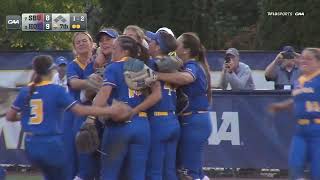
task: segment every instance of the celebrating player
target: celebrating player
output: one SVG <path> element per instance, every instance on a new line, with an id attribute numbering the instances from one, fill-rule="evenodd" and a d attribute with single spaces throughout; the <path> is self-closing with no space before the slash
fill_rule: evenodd
<path id="1" fill-rule="evenodd" d="M 95 57 L 93 57 L 94 60 L 89 62 L 85 68 L 83 74 L 83 78 L 93 80 L 97 86 L 95 89 L 89 88 L 91 89 L 85 89 L 81 92 L 84 93 L 85 102 L 83 103 L 92 105 L 92 101 L 99 89 L 102 85 L 103 79 L 103 73 L 106 67 L 111 61 L 111 56 L 113 47 L 113 43 L 118 36 L 118 32 L 114 29 L 110 28 L 104 28 L 97 34 L 96 38 L 99 43 L 99 47 L 97 53 Z M 100 175 L 100 154 L 96 151 L 92 153 L 81 153 L 81 156 L 79 164 L 79 170 L 77 176 L 78 179 L 86 180 L 90 180 L 96 178 L 97 180 Z M 101 138 L 103 131 L 104 127 L 103 123 L 99 121 L 95 121 L 94 124 L 98 134 Z M 81 135 L 77 136 L 76 144 L 78 144 L 78 141 L 83 141 L 87 139 L 80 139 Z M 89 117 L 82 117 L 82 120 L 87 119 Z M 81 126 L 86 126 L 85 124 L 90 122 L 86 122 Z M 80 131 L 80 133 L 87 133 L 84 131 Z M 81 149 L 77 149 L 78 153 Z M 84 142 L 80 142 L 81 145 Z"/>
<path id="2" fill-rule="evenodd" d="M 144 100 L 144 96 L 141 91 L 130 89 L 125 82 L 124 73 L 124 69 L 130 58 L 137 58 L 139 50 L 139 44 L 132 38 L 128 36 L 119 36 L 115 42 L 112 57 L 113 63 L 107 66 L 104 76 L 104 85 L 98 93 L 94 101 L 94 105 L 103 106 L 111 100 L 114 99 L 120 100 L 126 102 L 132 107 L 135 114 L 132 118 L 132 120 L 126 123 L 112 123 L 108 124 L 107 128 L 104 132 L 102 146 L 102 151 L 106 153 L 101 159 L 102 163 L 101 176 L 102 180 L 118 180 L 120 173 L 125 173 L 119 170 L 123 167 L 127 170 L 127 175 L 126 179 L 145 180 L 145 175 L 146 163 L 148 154 L 150 139 L 150 130 L 146 112 L 143 112 L 144 109 L 153 106 L 160 98 L 161 94 L 159 92 L 159 97 L 155 97 L 155 96 L 141 106 L 141 104 Z"/>
<path id="3" fill-rule="evenodd" d="M 305 163 L 310 163 L 311 171 L 311 179 L 316 180 L 320 179 L 320 102 L 320 48 L 307 48 L 302 52 L 302 56 L 298 59 L 299 67 L 302 73 L 302 74 L 296 83 L 292 94 L 293 98 L 286 101 L 272 104 L 268 109 L 272 112 L 277 112 L 279 111 L 293 108 L 296 120 L 296 128 L 295 133 L 292 139 L 289 156 L 289 173 L 290 179 L 303 179 Z"/>
<path id="4" fill-rule="evenodd" d="M 10 121 L 15 121 L 20 120 L 18 113 L 21 113 L 21 122 L 23 130 L 26 134 L 25 141 L 25 150 L 32 164 L 40 168 L 46 180 L 69 180 L 67 167 L 70 166 L 63 139 L 63 129 L 62 118 L 64 110 L 70 110 L 79 115 L 104 115 L 112 117 L 115 120 L 121 120 L 129 117 L 131 109 L 130 107 L 122 103 L 117 103 L 105 108 L 98 107 L 84 106 L 79 104 L 66 92 L 64 88 L 51 82 L 53 74 L 54 65 L 51 57 L 43 55 L 34 58 L 33 63 L 33 69 L 35 73 L 33 81 L 29 86 L 22 88 L 12 106 L 8 111 L 6 117 Z"/>
<path id="5" fill-rule="evenodd" d="M 84 76 L 84 72 L 86 67 L 92 60 L 93 39 L 89 33 L 85 32 L 79 32 L 74 34 L 73 39 L 73 46 L 76 57 L 67 67 L 67 77 L 68 81 L 69 93 L 77 100 L 81 102 L 85 102 L 86 100 L 85 91 L 81 90 L 89 90 L 94 89 L 87 81 Z M 84 178 L 92 175 L 92 167 L 94 163 L 92 159 L 91 154 L 79 154 L 76 152 L 74 142 L 75 136 L 86 117 L 80 117 L 76 116 L 71 112 L 66 112 L 65 115 L 65 134 L 67 142 L 67 147 L 70 158 L 70 175 L 73 179 L 77 174 L 77 178 Z"/>
<path id="6" fill-rule="evenodd" d="M 148 43 L 146 42 L 143 30 L 138 26 L 134 25 L 128 25 L 124 30 L 123 34 L 131 37 L 134 39 L 144 47 L 148 49 Z"/>
<path id="7" fill-rule="evenodd" d="M 113 46 L 113 44 L 115 40 L 119 35 L 119 34 L 116 29 L 110 28 L 102 28 L 99 32 L 96 37 L 97 42 L 99 43 L 99 47 L 97 51 L 97 56 L 95 60 L 96 64 L 95 67 L 101 67 L 111 62 L 111 58 Z"/>
<path id="8" fill-rule="evenodd" d="M 98 48 L 96 56 L 95 57 L 94 56 L 92 61 L 90 61 L 84 70 L 84 77 L 85 79 L 90 78 L 95 79 L 96 83 L 100 83 L 102 84 L 103 79 L 102 77 L 106 66 L 110 63 L 111 63 L 111 58 L 114 40 L 119 36 L 118 32 L 114 29 L 110 28 L 104 28 L 100 30 L 101 31 L 97 34 L 96 38 L 99 43 L 99 48 Z M 95 96 L 100 87 L 100 86 L 98 86 L 99 88 L 94 89 L 90 88 L 85 90 L 83 90 L 85 101 L 89 101 L 91 104 L 91 102 Z"/>
<path id="9" fill-rule="evenodd" d="M 211 124 L 208 111 L 209 103 L 211 101 L 210 78 L 209 69 L 205 55 L 205 51 L 198 36 L 193 33 L 184 33 L 177 39 L 178 45 L 176 51 L 177 55 L 184 61 L 184 72 L 168 73 L 157 73 L 159 80 L 178 85 L 188 97 L 189 101 L 189 105 L 179 118 L 181 125 L 181 134 L 178 149 L 177 167 L 180 175 L 192 177 L 194 179 L 202 179 L 205 177 L 202 170 L 203 162 L 204 148 L 207 143 L 207 140 L 211 132 Z"/>
<path id="10" fill-rule="evenodd" d="M 180 127 L 175 113 L 176 107 L 176 90 L 171 84 L 161 81 L 161 87 L 162 99 L 158 103 L 148 110 L 148 116 L 150 124 L 151 134 L 151 144 L 147 168 L 147 179 L 154 180 L 154 179 L 173 180 L 177 180 L 176 171 L 176 153 L 177 145 L 180 133 Z M 154 33 L 148 31 L 146 34 L 150 41 L 149 44 L 149 54 L 153 57 L 146 64 L 155 71 L 161 71 L 160 67 L 157 67 L 157 63 L 161 63 L 165 57 L 169 58 L 167 54 L 175 50 L 177 46 L 176 39 L 171 35 L 164 31 L 161 31 Z"/>

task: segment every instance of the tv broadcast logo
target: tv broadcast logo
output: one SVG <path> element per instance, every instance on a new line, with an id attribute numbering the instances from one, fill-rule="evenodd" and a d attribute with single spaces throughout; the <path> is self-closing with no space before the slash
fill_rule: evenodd
<path id="1" fill-rule="evenodd" d="M 17 15 L 9 15 L 7 16 L 6 17 L 6 23 L 7 29 L 21 29 L 21 16 Z"/>

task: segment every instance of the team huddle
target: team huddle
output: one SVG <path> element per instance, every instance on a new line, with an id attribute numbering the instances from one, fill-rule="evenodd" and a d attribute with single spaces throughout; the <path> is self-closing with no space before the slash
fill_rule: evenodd
<path id="1" fill-rule="evenodd" d="M 20 121 L 25 134 L 25 151 L 31 163 L 40 169 L 46 180 L 145 180 L 208 180 L 203 171 L 204 149 L 211 131 L 211 123 L 208 110 L 211 102 L 211 89 L 209 68 L 204 48 L 199 38 L 195 33 L 187 32 L 176 38 L 169 28 L 161 28 L 156 32 L 144 31 L 137 26 L 131 25 L 125 28 L 122 36 L 113 28 L 104 28 L 95 36 L 99 47 L 94 49 L 94 40 L 88 32 L 75 33 L 72 41 L 75 59 L 67 64 L 66 87 L 51 83 L 56 67 L 51 56 L 43 55 L 34 57 L 33 62 L 34 74 L 29 85 L 22 88 L 6 115 L 8 121 Z M 289 155 L 289 179 L 303 179 L 305 163 L 310 162 L 312 179 L 320 179 L 320 143 L 319 139 L 320 125 L 319 112 L 320 48 L 306 48 L 297 59 L 301 73 L 292 93 L 292 100 L 271 104 L 268 109 L 271 113 L 293 108 L 297 126 Z M 224 73 L 235 73 L 230 71 Z"/>
<path id="2" fill-rule="evenodd" d="M 113 28 L 103 28 L 96 36 L 99 47 L 94 52 L 94 41 L 90 34 L 86 32 L 75 33 L 72 41 L 74 49 L 75 59 L 67 65 L 67 89 L 51 82 L 55 67 L 52 57 L 44 55 L 38 56 L 33 59 L 33 69 L 34 73 L 31 83 L 22 89 L 7 114 L 7 119 L 11 121 L 21 120 L 22 126 L 26 134 L 25 143 L 25 149 L 31 163 L 39 168 L 47 180 L 90 180 L 97 179 L 106 180 L 129 179 L 141 180 L 146 179 L 172 180 L 179 179 L 209 179 L 202 172 L 204 147 L 211 132 L 211 127 L 208 110 L 211 100 L 209 67 L 205 55 L 205 50 L 198 36 L 194 33 L 184 33 L 176 39 L 172 31 L 167 28 L 161 28 L 156 32 L 144 31 L 137 26 L 126 26 L 122 36 Z"/>

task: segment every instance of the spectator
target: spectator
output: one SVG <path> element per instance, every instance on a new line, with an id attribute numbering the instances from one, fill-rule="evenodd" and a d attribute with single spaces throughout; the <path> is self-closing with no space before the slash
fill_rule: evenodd
<path id="1" fill-rule="evenodd" d="M 57 71 L 58 73 L 55 74 L 53 78 L 53 83 L 59 85 L 63 87 L 68 91 L 67 81 L 66 72 L 67 65 L 68 63 L 66 58 L 62 56 L 61 56 L 56 59 Z"/>
<path id="2" fill-rule="evenodd" d="M 296 62 L 299 55 L 295 52 L 293 47 L 289 46 L 285 46 L 283 49 L 276 57 L 267 67 L 265 71 L 265 77 L 267 81 L 274 81 L 275 85 L 274 88 L 276 89 L 280 89 L 289 90 L 293 89 L 293 85 L 294 81 L 296 81 L 300 75 L 300 70 L 299 70 Z"/>
<path id="3" fill-rule="evenodd" d="M 233 48 L 229 48 L 226 52 L 225 61 L 223 66 L 221 79 L 220 82 L 220 87 L 223 89 L 227 89 L 229 83 L 230 85 L 232 90 L 251 90 L 255 89 L 255 87 L 252 76 L 251 70 L 249 66 L 241 62 L 240 61 L 239 53 L 237 49 Z"/>

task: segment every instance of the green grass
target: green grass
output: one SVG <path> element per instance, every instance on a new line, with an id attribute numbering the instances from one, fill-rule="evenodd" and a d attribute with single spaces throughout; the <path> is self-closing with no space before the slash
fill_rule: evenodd
<path id="1" fill-rule="evenodd" d="M 6 180 L 42 180 L 42 177 L 38 175 L 31 175 L 25 174 L 27 175 L 7 175 Z"/>

